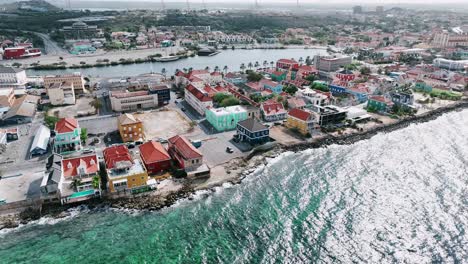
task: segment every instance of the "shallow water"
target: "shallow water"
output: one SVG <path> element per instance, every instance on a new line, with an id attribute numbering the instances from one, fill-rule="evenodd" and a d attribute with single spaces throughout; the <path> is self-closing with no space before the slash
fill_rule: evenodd
<path id="1" fill-rule="evenodd" d="M 0 236 L 0 263 L 63 263 L 89 262 L 106 263 L 309 263 L 313 262 L 340 263 L 362 262 L 366 263 L 462 263 L 468 259 L 468 211 L 468 110 L 445 115 L 433 121 L 386 134 L 379 134 L 371 139 L 346 146 L 335 146 L 296 153 L 285 153 L 251 175 L 240 185 L 217 188 L 215 193 L 200 192 L 193 201 L 180 201 L 177 205 L 158 212 L 135 213 L 112 210 L 96 211 L 85 210 L 67 219 L 50 224 L 46 221 L 26 226 Z"/>

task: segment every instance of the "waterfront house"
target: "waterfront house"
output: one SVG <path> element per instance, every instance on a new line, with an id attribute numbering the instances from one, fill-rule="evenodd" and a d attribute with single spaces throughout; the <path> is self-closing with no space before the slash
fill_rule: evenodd
<path id="1" fill-rule="evenodd" d="M 126 113 L 121 115 L 118 118 L 118 129 L 123 142 L 142 141 L 145 139 L 144 129 L 142 121 L 137 118 L 134 115 Z"/>
<path id="2" fill-rule="evenodd" d="M 216 130 L 220 132 L 230 130 L 232 130 L 236 128 L 238 122 L 244 120 L 248 118 L 248 114 L 246 110 L 241 106 L 233 106 L 221 108 L 210 108 L 206 109 L 206 119 Z"/>
<path id="3" fill-rule="evenodd" d="M 251 118 L 238 122 L 237 126 L 236 137 L 242 142 L 246 142 L 252 145 L 261 144 L 269 141 L 269 128 L 261 123 L 255 118 Z"/>
<path id="4" fill-rule="evenodd" d="M 290 59 L 281 59 L 276 62 L 276 68 L 280 69 L 284 69 L 288 70 L 292 68 L 292 69 L 296 69 L 299 67 L 299 63 L 297 61 Z"/>
<path id="5" fill-rule="evenodd" d="M 107 172 L 107 178 L 108 182 L 107 184 L 109 192 L 117 192 L 130 190 L 130 191 L 142 189 L 147 187 L 148 174 L 142 162 L 138 159 L 132 157 L 126 145 L 118 145 L 104 149 L 103 154 Z"/>
<path id="6" fill-rule="evenodd" d="M 96 154 L 90 154 L 77 157 L 67 158 L 62 159 L 61 164 L 61 178 L 58 185 L 59 195 L 62 204 L 76 202 L 86 200 L 100 195 L 101 191 L 99 173 L 99 162 Z"/>
<path id="7" fill-rule="evenodd" d="M 81 130 L 77 120 L 73 118 L 62 118 L 55 124 L 55 128 L 54 150 L 55 153 L 64 153 L 76 151 L 81 149 L 81 137 L 80 139 Z"/>
<path id="8" fill-rule="evenodd" d="M 207 92 L 196 87 L 192 84 L 189 84 L 185 89 L 185 101 L 198 113 L 203 116 L 204 116 L 207 108 L 213 107 L 213 103 L 212 98 L 210 98 Z"/>
<path id="9" fill-rule="evenodd" d="M 270 122 L 278 121 L 286 119 L 287 115 L 287 111 L 284 108 L 283 104 L 278 102 L 273 99 L 271 99 L 262 103 L 260 107 L 263 117 L 265 121 Z"/>
<path id="10" fill-rule="evenodd" d="M 292 129 L 296 129 L 303 135 L 307 135 L 311 133 L 311 132 L 314 128 L 315 124 L 317 124 L 317 119 L 313 113 L 301 109 L 295 108 L 289 111 L 287 120 L 285 124 L 288 128 Z"/>
<path id="11" fill-rule="evenodd" d="M 346 94 L 347 90 L 346 91 L 346 87 L 341 86 L 338 84 L 330 84 L 329 87 L 330 90 L 334 96 Z"/>
<path id="12" fill-rule="evenodd" d="M 139 146 L 140 154 L 142 160 L 147 170 L 148 174 L 158 174 L 165 171 L 169 170 L 171 167 L 171 157 L 161 143 L 153 141 L 149 141 Z"/>
<path id="13" fill-rule="evenodd" d="M 195 148 L 184 136 L 177 135 L 168 139 L 168 152 L 173 159 L 180 168 L 189 171 L 195 169 L 199 167 L 203 164 L 203 156 L 200 151 Z"/>
<path id="14" fill-rule="evenodd" d="M 246 80 L 245 76 L 239 73 L 236 73 L 230 72 L 226 74 L 225 73 L 224 79 L 225 81 L 233 84 L 236 85 L 242 84 L 246 82 Z"/>
<path id="15" fill-rule="evenodd" d="M 383 96 L 376 95 L 374 96 L 370 96 L 368 100 L 367 107 L 367 108 L 369 111 L 371 110 L 379 112 L 386 112 L 390 111 L 394 104 L 393 102 Z"/>
<path id="16" fill-rule="evenodd" d="M 52 84 L 57 83 L 61 83 L 65 82 L 70 83 L 73 85 L 73 90 L 75 94 L 80 94 L 86 91 L 85 88 L 85 82 L 84 78 L 81 73 L 72 73 L 74 74 L 58 75 L 52 75 L 44 76 L 44 87 L 49 88 Z"/>
<path id="17" fill-rule="evenodd" d="M 367 101 L 368 97 L 369 92 L 370 94 L 369 88 L 365 85 L 367 84 L 360 83 L 362 84 L 358 84 L 350 88 L 346 89 L 346 92 L 351 95 L 355 97 L 355 98 L 359 103 L 363 103 Z"/>
<path id="18" fill-rule="evenodd" d="M 395 104 L 399 106 L 412 107 L 412 106 L 414 102 L 414 95 L 410 92 L 398 91 L 394 91 L 390 93 L 391 99 L 391 101 Z"/>
<path id="19" fill-rule="evenodd" d="M 313 110 L 318 116 L 317 123 L 321 126 L 325 126 L 341 124 L 346 120 L 347 116 L 347 110 L 336 106 L 335 105 L 331 105 L 323 106 L 315 105 L 310 109 Z"/>

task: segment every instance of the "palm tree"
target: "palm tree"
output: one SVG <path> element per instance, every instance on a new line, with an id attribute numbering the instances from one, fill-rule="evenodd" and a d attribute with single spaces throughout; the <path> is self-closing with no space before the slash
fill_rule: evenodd
<path id="1" fill-rule="evenodd" d="M 298 62 L 299 62 L 301 65 L 304 61 L 303 57 L 300 57 Z"/>
<path id="2" fill-rule="evenodd" d="M 184 73 L 187 73 L 187 68 L 183 68 Z"/>
<path id="3" fill-rule="evenodd" d="M 161 73 L 164 77 L 165 80 L 166 78 L 166 70 L 167 69 L 163 68 L 161 69 Z"/>
<path id="4" fill-rule="evenodd" d="M 241 71 L 244 71 L 246 67 L 244 63 L 241 63 L 240 67 Z"/>
<path id="5" fill-rule="evenodd" d="M 188 71 L 191 72 L 193 71 L 193 68 L 191 67 L 189 67 Z"/>
<path id="6" fill-rule="evenodd" d="M 257 70 L 260 65 L 258 61 L 256 61 L 254 66 Z"/>
<path id="7" fill-rule="evenodd" d="M 263 62 L 263 67 L 266 68 L 268 64 L 268 63 L 265 59 Z"/>
<path id="8" fill-rule="evenodd" d="M 228 69 L 228 67 L 226 64 L 223 68 L 224 73 L 227 73 Z"/>
<path id="9" fill-rule="evenodd" d="M 76 178 L 74 179 L 73 179 L 70 185 L 74 190 L 77 190 L 78 188 L 81 184 L 81 179 Z"/>
<path id="10" fill-rule="evenodd" d="M 215 66 L 214 71 L 217 72 L 219 71 L 219 66 Z"/>
<path id="11" fill-rule="evenodd" d="M 274 61 L 271 61 L 270 63 L 271 67 L 272 69 L 274 65 Z"/>
<path id="12" fill-rule="evenodd" d="M 210 67 L 208 65 L 207 67 L 206 65 L 205 70 L 209 72 L 210 71 Z"/>
<path id="13" fill-rule="evenodd" d="M 310 56 L 307 56 L 305 62 L 307 65 L 311 65 L 312 63 Z"/>
<path id="14" fill-rule="evenodd" d="M 247 66 L 250 70 L 253 66 L 252 62 L 249 62 Z"/>

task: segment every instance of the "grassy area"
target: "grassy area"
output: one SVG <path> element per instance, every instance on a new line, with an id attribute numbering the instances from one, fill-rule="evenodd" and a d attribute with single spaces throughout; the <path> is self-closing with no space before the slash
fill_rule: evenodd
<path id="1" fill-rule="evenodd" d="M 436 97 L 440 99 L 447 100 L 460 100 L 462 96 L 462 94 L 461 93 L 453 92 L 437 89 L 433 89 L 431 93 L 428 94 L 432 97 Z"/>

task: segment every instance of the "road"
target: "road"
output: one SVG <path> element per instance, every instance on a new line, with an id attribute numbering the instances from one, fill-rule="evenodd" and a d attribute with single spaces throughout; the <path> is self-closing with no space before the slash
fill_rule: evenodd
<path id="1" fill-rule="evenodd" d="M 40 37 L 43 40 L 45 49 L 45 53 L 49 55 L 67 55 L 68 53 L 67 51 L 60 47 L 57 43 L 50 39 L 50 38 L 47 34 L 36 32 L 31 32 L 33 33 Z"/>

